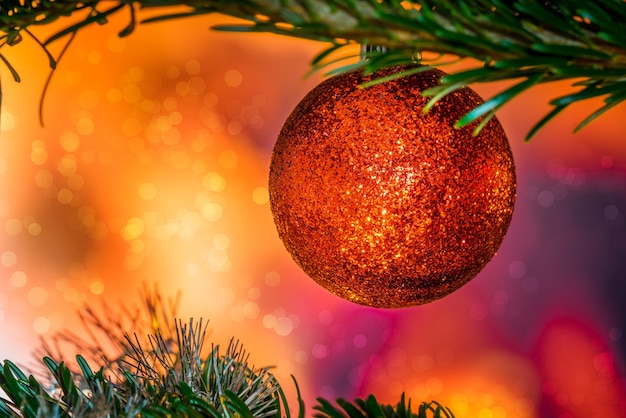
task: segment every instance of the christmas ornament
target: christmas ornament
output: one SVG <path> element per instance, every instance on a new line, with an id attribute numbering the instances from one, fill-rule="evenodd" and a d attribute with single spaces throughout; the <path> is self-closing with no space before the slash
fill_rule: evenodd
<path id="1" fill-rule="evenodd" d="M 426 113 L 422 111 L 428 100 L 422 96 L 423 91 L 436 85 L 445 73 L 433 69 L 365 88 L 358 87 L 363 83 L 407 68 L 395 67 L 368 76 L 354 72 L 327 79 L 311 91 L 297 106 L 284 124 L 274 148 L 271 162 L 269 184 L 271 207 L 280 238 L 298 265 L 315 281 L 338 296 L 360 304 L 386 308 L 403 307 L 427 303 L 449 294 L 471 280 L 495 254 L 502 241 L 512 217 L 516 186 L 512 154 L 502 126 L 494 118 L 474 137 L 471 127 L 456 129 L 453 124 L 464 114 L 484 101 L 468 87 L 449 94 Z"/>

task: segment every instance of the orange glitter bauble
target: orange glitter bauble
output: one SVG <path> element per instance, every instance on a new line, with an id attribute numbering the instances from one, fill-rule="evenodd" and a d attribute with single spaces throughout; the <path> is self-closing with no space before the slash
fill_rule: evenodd
<path id="1" fill-rule="evenodd" d="M 354 72 L 327 79 L 311 91 L 296 107 L 281 130 L 272 155 L 269 183 L 271 207 L 280 238 L 299 266 L 318 283 L 336 295 L 362 305 L 391 308 L 424 304 L 448 295 L 472 279 L 497 252 L 511 220 L 516 192 L 514 165 L 511 150 L 502 127 L 494 118 L 474 137 L 471 127 L 456 129 L 453 124 L 464 114 L 484 101 L 468 87 L 449 94 L 426 113 L 422 111 L 428 99 L 421 96 L 423 91 L 438 84 L 445 72 L 429 70 L 366 88 L 358 87 L 363 83 L 407 68 L 395 67 L 368 76 Z"/>

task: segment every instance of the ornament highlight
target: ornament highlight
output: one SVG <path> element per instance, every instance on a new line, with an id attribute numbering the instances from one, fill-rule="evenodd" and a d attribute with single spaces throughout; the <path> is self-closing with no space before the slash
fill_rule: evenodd
<path id="1" fill-rule="evenodd" d="M 478 136 L 473 136 L 471 127 L 457 129 L 453 126 L 458 119 L 484 101 L 472 90 L 465 88 L 449 94 L 426 113 L 421 112 L 429 99 L 422 97 L 423 91 L 436 85 L 445 73 L 433 69 L 365 88 L 358 87 L 363 83 L 407 68 L 395 67 L 367 76 L 357 71 L 325 80 L 304 97 L 285 122 L 273 150 L 269 180 L 270 203 L 279 236 L 297 264 L 315 281 L 336 295 L 359 304 L 384 308 L 394 308 L 425 304 L 448 295 L 475 277 L 496 253 L 511 221 L 516 191 L 514 163 L 510 147 L 503 129 L 495 118 L 488 122 Z"/>

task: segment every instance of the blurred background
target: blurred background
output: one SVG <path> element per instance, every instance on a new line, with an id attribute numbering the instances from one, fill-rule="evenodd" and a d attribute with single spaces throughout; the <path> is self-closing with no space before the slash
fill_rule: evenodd
<path id="1" fill-rule="evenodd" d="M 44 100 L 42 127 L 38 120 L 38 105 L 49 69 L 45 53 L 31 38 L 1 50 L 23 79 L 15 84 L 7 67 L 0 68 L 3 90 L 0 143 L 0 358 L 28 364 L 41 336 L 69 329 L 79 333 L 77 311 L 86 305 L 139 305 L 141 288 L 157 284 L 164 297 L 183 291 L 179 316 L 208 319 L 211 341 L 225 345 L 232 335 L 243 342 L 256 366 L 275 366 L 274 372 L 293 401 L 295 394 L 290 376 L 295 375 L 309 409 L 317 396 L 353 398 L 373 393 L 381 400 L 395 404 L 404 391 L 415 402 L 434 399 L 451 408 L 457 417 L 626 417 L 626 124 L 626 105 L 619 106 L 574 136 L 571 131 L 599 102 L 588 101 L 557 118 L 527 144 L 523 136 L 547 109 L 547 101 L 570 90 L 569 84 L 550 84 L 526 93 L 498 115 L 511 141 L 517 167 L 518 195 L 513 222 L 498 254 L 476 279 L 450 296 L 429 305 L 399 310 L 380 310 L 359 306 L 335 297 L 306 277 L 286 253 L 275 231 L 268 202 L 267 183 L 271 149 L 282 124 L 299 100 L 322 79 L 321 73 L 305 78 L 311 60 L 325 45 L 269 35 L 216 33 L 207 28 L 231 20 L 216 16 L 140 25 L 129 38 L 116 36 L 127 22 L 122 16 L 80 32 L 59 64 Z M 502 85 L 473 86 L 483 97 L 496 93 Z M 42 39 L 69 21 L 37 30 Z M 58 55 L 64 40 L 50 48 Z"/>

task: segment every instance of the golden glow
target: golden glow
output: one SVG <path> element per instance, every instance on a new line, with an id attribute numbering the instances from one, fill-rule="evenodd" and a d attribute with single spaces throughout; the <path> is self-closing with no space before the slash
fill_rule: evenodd
<path id="1" fill-rule="evenodd" d="M 281 279 L 280 275 L 276 272 L 275 271 L 271 271 L 266 274 L 265 275 L 264 280 L 266 284 L 270 287 L 276 287 L 280 284 L 281 280 Z"/>
<path id="2" fill-rule="evenodd" d="M 75 196 L 73 192 L 69 189 L 67 188 L 63 188 L 58 191 L 57 196 L 57 200 L 62 204 L 69 204 L 73 201 Z"/>
<path id="3" fill-rule="evenodd" d="M 91 283 L 90 288 L 91 293 L 96 294 L 94 295 L 99 295 L 103 293 L 105 289 L 105 284 L 101 281 L 98 280 Z"/>
<path id="4" fill-rule="evenodd" d="M 130 84 L 125 86 L 122 90 L 122 97 L 126 102 L 131 103 L 135 103 L 139 101 L 142 97 L 140 88 L 135 84 Z"/>
<path id="5" fill-rule="evenodd" d="M 5 267 L 12 267 L 16 265 L 17 263 L 17 256 L 15 252 L 11 251 L 4 251 L 0 256 L 0 263 Z"/>
<path id="6" fill-rule="evenodd" d="M 46 163 L 48 158 L 48 154 L 45 148 L 44 142 L 40 140 L 36 140 L 32 142 L 31 161 L 37 165 L 42 165 Z"/>
<path id="7" fill-rule="evenodd" d="M 226 182 L 224 178 L 217 173 L 213 172 L 205 174 L 202 180 L 202 183 L 207 190 L 214 192 L 220 192 L 224 190 L 226 186 Z"/>
<path id="8" fill-rule="evenodd" d="M 243 81 L 243 77 L 240 71 L 235 69 L 234 69 L 227 71 L 224 77 L 225 82 L 227 86 L 232 87 L 236 87 L 240 86 Z"/>
<path id="9" fill-rule="evenodd" d="M 69 131 L 64 131 L 60 136 L 60 143 L 62 148 L 67 152 L 76 152 L 80 144 L 80 138 L 75 132 Z"/>
<path id="10" fill-rule="evenodd" d="M 76 128 L 79 134 L 84 135 L 88 135 L 92 134 L 95 128 L 94 123 L 92 119 L 88 117 L 83 117 L 78 120 L 76 124 Z"/>
<path id="11" fill-rule="evenodd" d="M 10 236 L 14 236 L 19 235 L 22 231 L 23 227 L 22 223 L 19 219 L 13 218 L 6 220 L 4 227 L 5 225 L 5 230 L 8 235 Z"/>
<path id="12" fill-rule="evenodd" d="M 27 283 L 28 282 L 27 275 L 22 271 L 16 271 L 11 274 L 11 284 L 15 287 L 19 288 L 24 287 Z"/>
<path id="13" fill-rule="evenodd" d="M 268 203 L 269 201 L 269 193 L 266 187 L 256 187 L 252 193 L 252 198 L 255 203 L 259 205 L 263 205 Z"/>
<path id="14" fill-rule="evenodd" d="M 133 240 L 139 237 L 143 234 L 144 230 L 144 223 L 142 219 L 138 218 L 131 218 L 121 230 L 121 235 L 124 240 L 129 241 Z"/>
<path id="15" fill-rule="evenodd" d="M 287 336 L 293 332 L 294 328 L 294 320 L 295 318 L 287 316 L 283 308 L 278 308 L 271 314 L 267 314 L 263 316 L 262 321 L 264 327 L 272 330 L 278 335 L 282 337 Z"/>
<path id="16" fill-rule="evenodd" d="M 201 64 L 198 60 L 194 59 L 193 59 L 186 62 L 184 67 L 186 72 L 190 75 L 198 75 L 200 72 L 202 68 L 201 69 Z"/>
<path id="17" fill-rule="evenodd" d="M 16 126 L 16 119 L 14 115 L 9 111 L 2 110 L 2 118 L 0 121 L 0 130 L 5 131 L 9 131 L 13 130 Z"/>
<path id="18" fill-rule="evenodd" d="M 37 317 L 33 322 L 32 326 L 34 331 L 38 334 L 44 334 L 48 332 L 50 328 L 50 322 L 48 318 L 44 317 Z"/>
<path id="19" fill-rule="evenodd" d="M 69 177 L 75 174 L 77 169 L 77 161 L 75 156 L 71 154 L 66 154 L 68 155 L 63 156 L 57 165 L 57 169 L 61 175 L 66 176 L 64 177 Z"/>

